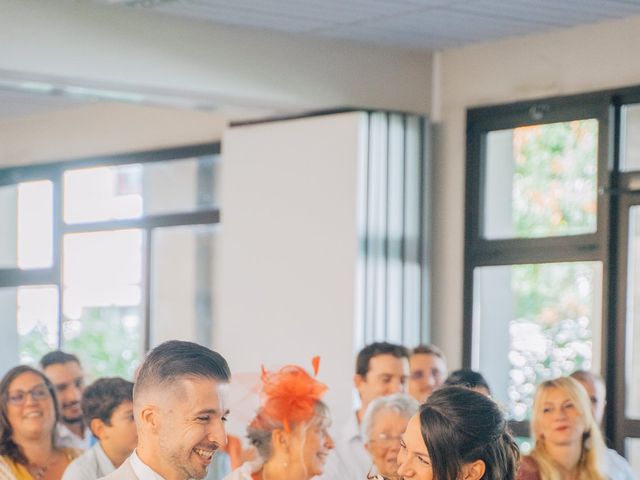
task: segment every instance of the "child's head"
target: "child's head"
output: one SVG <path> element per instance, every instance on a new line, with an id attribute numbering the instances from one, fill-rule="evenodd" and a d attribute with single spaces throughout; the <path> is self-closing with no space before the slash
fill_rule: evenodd
<path id="1" fill-rule="evenodd" d="M 100 442 L 108 455 L 110 451 L 121 455 L 129 455 L 137 445 L 137 433 L 134 420 L 132 399 L 133 393 L 133 383 L 118 377 L 114 378 L 103 378 L 96 381 L 84 390 L 82 402 L 83 419 L 94 435 Z"/>

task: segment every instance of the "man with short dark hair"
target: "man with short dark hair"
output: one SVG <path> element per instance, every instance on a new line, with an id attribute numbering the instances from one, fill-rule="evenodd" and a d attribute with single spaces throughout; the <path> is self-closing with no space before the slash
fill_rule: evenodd
<path id="1" fill-rule="evenodd" d="M 372 459 L 365 449 L 360 427 L 360 423 L 369 404 L 376 398 L 404 391 L 408 372 L 408 350 L 402 346 L 385 342 L 377 342 L 366 346 L 358 353 L 356 361 L 356 372 L 353 380 L 359 395 L 361 404 L 359 409 L 354 413 L 343 427 L 341 433 L 335 437 L 336 447 L 328 457 L 325 467 L 325 472 L 320 478 L 335 480 L 361 480 L 365 478 L 372 464 Z"/>
<path id="2" fill-rule="evenodd" d="M 583 370 L 577 370 L 569 376 L 578 381 L 585 389 L 590 400 L 592 413 L 595 420 L 598 425 L 602 425 L 606 403 L 606 387 L 604 381 L 601 376 L 595 373 Z M 635 480 L 636 477 L 631 466 L 627 460 L 619 454 L 616 450 L 608 448 L 605 454 L 605 461 L 603 466 L 607 477 L 611 480 Z"/>
<path id="3" fill-rule="evenodd" d="M 100 379 L 86 388 L 83 395 L 82 406 L 84 422 L 99 441 L 70 464 L 65 471 L 62 480 L 95 480 L 111 473 L 129 457 L 137 443 L 137 432 L 133 416 L 133 383 L 117 377 Z"/>
<path id="4" fill-rule="evenodd" d="M 440 349 L 434 345 L 427 344 L 425 345 L 419 345 L 412 350 L 409 360 L 409 369 L 408 392 L 420 403 L 424 403 L 426 400 L 434 391 L 442 386 L 447 376 L 447 369 L 444 355 Z"/>
<path id="5" fill-rule="evenodd" d="M 134 417 L 138 432 L 138 445 L 129 458 L 114 472 L 103 478 L 107 480 L 176 480 L 203 479 L 216 451 L 226 445 L 225 421 L 228 413 L 225 398 L 225 388 L 230 378 L 230 371 L 226 361 L 221 355 L 203 346 L 191 342 L 169 341 L 158 346 L 150 352 L 140 369 L 133 391 Z"/>
<path id="6" fill-rule="evenodd" d="M 78 356 L 58 350 L 47 353 L 41 358 L 40 363 L 42 369 L 54 386 L 60 411 L 60 420 L 56 432 L 59 445 L 65 447 L 86 450 L 90 447 L 91 439 L 91 434 L 88 428 L 84 425 L 81 404 L 84 387 L 84 373 Z"/>

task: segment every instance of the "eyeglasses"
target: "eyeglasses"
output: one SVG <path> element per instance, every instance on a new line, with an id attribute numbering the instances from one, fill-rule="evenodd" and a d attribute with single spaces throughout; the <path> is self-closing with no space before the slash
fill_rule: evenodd
<path id="1" fill-rule="evenodd" d="M 45 385 L 39 385 L 26 392 L 21 390 L 13 392 L 8 394 L 8 403 L 15 406 L 21 406 L 26 402 L 27 396 L 31 396 L 32 400 L 37 402 L 45 399 L 50 397 L 50 393 L 48 389 Z"/>
<path id="2" fill-rule="evenodd" d="M 382 432 L 371 437 L 369 442 L 375 442 L 381 445 L 386 446 L 392 446 L 400 442 L 402 438 L 402 435 L 395 436 Z"/>

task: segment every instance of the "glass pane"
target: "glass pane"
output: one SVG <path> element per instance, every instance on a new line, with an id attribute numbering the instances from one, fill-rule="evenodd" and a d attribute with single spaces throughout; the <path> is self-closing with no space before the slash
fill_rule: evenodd
<path id="1" fill-rule="evenodd" d="M 626 325 L 627 330 L 626 335 L 627 342 L 626 355 L 626 416 L 630 418 L 640 418 L 640 206 L 635 206 L 630 209 L 629 218 L 628 259 L 628 273 Z"/>
<path id="2" fill-rule="evenodd" d="M 216 177 L 217 156 L 210 155 L 205 157 L 130 165 L 92 168 L 67 171 L 64 176 L 64 220 L 68 223 L 79 223 L 138 218 L 147 215 L 193 212 L 217 207 L 217 203 L 215 183 Z"/>
<path id="3" fill-rule="evenodd" d="M 22 269 L 47 268 L 52 266 L 53 256 L 53 193 L 52 181 L 38 181 L 36 182 L 27 182 L 0 188 L 0 264 L 0 268 L 17 268 Z"/>
<path id="4" fill-rule="evenodd" d="M 17 364 L 23 364 L 36 365 L 42 355 L 57 347 L 58 333 L 58 290 L 56 286 L 23 286 L 23 287 L 0 288 L 0 318 L 4 319 L 0 335 L 0 362 L 2 373 Z"/>
<path id="5" fill-rule="evenodd" d="M 636 478 L 640 478 L 640 438 L 626 438 L 625 441 L 625 455 L 629 462 L 635 474 Z"/>
<path id="6" fill-rule="evenodd" d="M 622 107 L 621 159 L 621 170 L 628 171 L 640 170 L 640 103 L 633 105 L 627 105 Z"/>
<path id="7" fill-rule="evenodd" d="M 64 236 L 63 291 L 63 347 L 74 352 L 82 357 L 89 373 L 95 377 L 116 375 L 132 379 L 142 352 L 143 325 L 142 298 L 142 264 L 144 244 L 144 231 L 134 229 L 92 233 L 72 234 Z"/>
<path id="8" fill-rule="evenodd" d="M 498 401 L 505 405 L 512 420 L 524 420 L 528 418 L 536 385 L 543 380 L 568 374 L 577 369 L 598 369 L 600 363 L 598 357 L 601 328 L 602 265 L 598 262 L 541 264 L 482 267 L 474 271 L 474 331 L 479 333 L 473 366 L 485 374 Z"/>
<path id="9" fill-rule="evenodd" d="M 217 243 L 217 228 L 213 226 L 183 226 L 177 227 L 153 229 L 153 245 L 151 293 L 151 342 L 153 346 L 170 339 L 181 339 L 195 341 L 208 346 L 211 342 L 213 295 L 213 258 Z"/>
<path id="10" fill-rule="evenodd" d="M 598 122 L 594 119 L 589 119 L 489 132 L 486 137 L 486 158 L 484 167 L 483 202 L 483 236 L 488 239 L 531 238 L 584 234 L 595 232 L 597 227 L 597 170 Z"/>

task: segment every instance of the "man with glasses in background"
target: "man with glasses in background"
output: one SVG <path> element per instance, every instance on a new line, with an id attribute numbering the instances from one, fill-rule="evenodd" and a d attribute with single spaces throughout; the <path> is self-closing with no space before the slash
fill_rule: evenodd
<path id="1" fill-rule="evenodd" d="M 447 376 L 447 369 L 445 357 L 440 349 L 434 345 L 419 345 L 411 351 L 409 359 L 409 370 L 408 393 L 414 397 L 420 404 L 424 403 L 426 400 L 434 391 L 442 386 Z"/>

